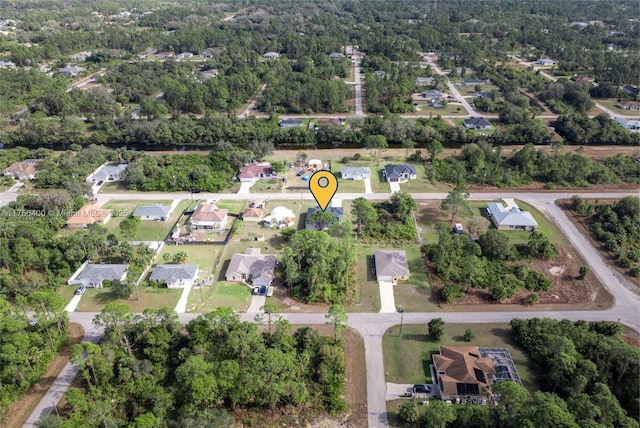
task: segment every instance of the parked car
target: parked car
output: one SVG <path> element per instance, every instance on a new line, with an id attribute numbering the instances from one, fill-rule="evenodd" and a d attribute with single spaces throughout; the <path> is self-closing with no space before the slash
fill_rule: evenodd
<path id="1" fill-rule="evenodd" d="M 258 295 L 260 291 L 260 288 L 258 287 L 254 287 L 252 291 L 253 296 L 254 295 Z"/>
<path id="2" fill-rule="evenodd" d="M 414 396 L 414 393 L 412 392 L 406 392 L 401 396 L 403 397 L 410 398 Z"/>
<path id="3" fill-rule="evenodd" d="M 100 186 L 105 182 L 101 180 L 102 181 L 98 181 L 97 185 Z"/>
<path id="4" fill-rule="evenodd" d="M 265 286 L 261 286 L 259 290 L 259 295 L 263 296 L 266 295 L 267 291 L 267 287 Z"/>
<path id="5" fill-rule="evenodd" d="M 430 393 L 431 391 L 431 387 L 427 385 L 423 384 L 417 384 L 413 386 L 413 389 L 414 393 Z"/>
<path id="6" fill-rule="evenodd" d="M 85 292 L 86 288 L 86 286 L 84 285 L 82 285 L 76 289 L 74 294 L 77 295 L 81 295 Z"/>

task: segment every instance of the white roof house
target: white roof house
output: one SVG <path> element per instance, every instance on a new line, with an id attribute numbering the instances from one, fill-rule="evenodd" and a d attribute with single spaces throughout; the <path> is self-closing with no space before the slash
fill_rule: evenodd
<path id="1" fill-rule="evenodd" d="M 618 124 L 627 129 L 632 131 L 636 131 L 640 130 L 640 120 L 631 119 L 617 118 L 616 121 Z"/>
<path id="2" fill-rule="evenodd" d="M 527 230 L 532 231 L 538 229 L 538 224 L 533 217 L 530 212 L 521 209 L 514 203 L 508 203 L 506 207 L 501 203 L 491 203 L 487 203 L 487 214 L 489 218 L 498 230 Z"/>
<path id="3" fill-rule="evenodd" d="M 80 67 L 74 65 L 70 66 L 68 66 L 70 65 L 58 70 L 60 74 L 66 75 L 72 77 L 74 77 L 83 72 L 87 69 L 86 68 Z"/>
<path id="4" fill-rule="evenodd" d="M 360 180 L 364 180 L 370 178 L 371 172 L 369 167 L 345 167 L 341 169 L 341 178 L 346 179 Z"/>
<path id="5" fill-rule="evenodd" d="M 107 182 L 120 181 L 124 179 L 124 172 L 126 171 L 128 164 L 104 164 L 87 177 L 87 182 L 96 182 L 103 181 Z"/>
<path id="6" fill-rule="evenodd" d="M 167 221 L 169 219 L 172 209 L 172 205 L 167 205 L 156 204 L 148 206 L 138 206 L 132 215 L 138 217 L 142 220 Z"/>
<path id="7" fill-rule="evenodd" d="M 274 226 L 283 227 L 292 226 L 295 222 L 295 215 L 292 210 L 282 206 L 279 206 L 274 208 L 268 216 L 264 220 L 264 225 L 268 227 Z"/>
<path id="8" fill-rule="evenodd" d="M 161 264 L 156 266 L 153 272 L 149 278 L 149 280 L 167 283 L 167 288 L 181 288 L 193 285 L 198 273 L 198 265 L 194 264 Z"/>
<path id="9" fill-rule="evenodd" d="M 277 59 L 280 55 L 279 53 L 275 52 L 268 52 L 264 54 L 263 57 L 267 59 Z"/>

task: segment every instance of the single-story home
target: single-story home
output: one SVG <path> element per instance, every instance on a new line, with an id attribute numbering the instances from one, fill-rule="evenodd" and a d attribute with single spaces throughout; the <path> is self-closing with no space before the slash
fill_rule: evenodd
<path id="1" fill-rule="evenodd" d="M 275 59 L 279 58 L 280 54 L 276 52 L 268 52 L 264 54 L 263 53 L 263 58 L 270 59 Z"/>
<path id="2" fill-rule="evenodd" d="M 282 228 L 291 226 L 295 225 L 295 215 L 292 210 L 282 206 L 276 206 L 271 212 L 264 220 L 264 227 L 272 227 L 277 226 L 278 228 Z"/>
<path id="3" fill-rule="evenodd" d="M 344 58 L 345 56 L 345 55 L 339 52 L 334 52 L 329 54 L 329 58 L 333 58 L 331 59 L 338 58 Z"/>
<path id="4" fill-rule="evenodd" d="M 633 131 L 640 130 L 640 120 L 631 119 L 617 118 L 616 121 L 618 124 L 627 129 Z"/>
<path id="5" fill-rule="evenodd" d="M 632 85 L 625 85 L 622 87 L 622 91 L 627 95 L 634 97 L 638 97 L 639 94 L 640 96 L 640 89 L 638 86 Z"/>
<path id="6" fill-rule="evenodd" d="M 410 275 L 406 253 L 404 250 L 376 250 L 374 255 L 375 263 L 375 270 L 377 281 L 396 282 L 399 280 L 408 280 Z"/>
<path id="7" fill-rule="evenodd" d="M 492 127 L 491 123 L 487 119 L 483 117 L 472 117 L 467 119 L 463 121 L 464 126 L 469 129 L 480 130 L 490 130 Z"/>
<path id="8" fill-rule="evenodd" d="M 193 53 L 189 52 L 183 52 L 178 55 L 179 60 L 180 59 L 184 59 L 193 57 Z"/>
<path id="9" fill-rule="evenodd" d="M 317 224 L 313 222 L 310 222 L 310 217 L 314 212 L 320 211 L 320 207 L 309 207 L 306 214 L 305 225 L 306 230 L 317 230 Z M 329 207 L 324 211 L 330 214 L 333 218 L 339 222 L 341 222 L 343 218 L 344 211 L 342 207 Z M 328 225 L 327 225 L 321 230 L 328 230 Z"/>
<path id="10" fill-rule="evenodd" d="M 16 68 L 16 64 L 14 62 L 10 61 L 6 61 L 0 60 L 0 68 Z"/>
<path id="11" fill-rule="evenodd" d="M 277 263 L 277 255 L 261 254 L 261 248 L 248 248 L 244 254 L 234 253 L 225 274 L 226 280 L 230 282 L 238 282 L 245 281 L 249 282 L 254 286 L 270 286 L 273 280 L 275 267 Z"/>
<path id="12" fill-rule="evenodd" d="M 219 70 L 217 69 L 211 69 L 209 70 L 203 71 L 201 74 L 201 80 L 204 81 L 208 80 L 219 75 Z"/>
<path id="13" fill-rule="evenodd" d="M 124 174 L 126 170 L 128 165 L 126 163 L 116 164 L 111 164 L 105 163 L 99 167 L 91 174 L 87 178 L 87 182 L 97 182 L 101 181 L 108 182 L 122 181 L 124 178 Z"/>
<path id="14" fill-rule="evenodd" d="M 160 52 L 157 54 L 160 59 L 164 59 L 163 60 L 173 56 L 173 52 L 168 52 L 168 51 L 166 52 Z"/>
<path id="15" fill-rule="evenodd" d="M 247 208 L 243 211 L 242 216 L 243 221 L 253 221 L 258 222 L 261 220 L 263 213 L 263 208 L 252 207 L 248 207 L 250 208 Z"/>
<path id="16" fill-rule="evenodd" d="M 440 90 L 427 90 L 420 93 L 420 97 L 425 98 L 427 101 L 432 102 L 438 102 L 442 100 L 443 94 Z"/>
<path id="17" fill-rule="evenodd" d="M 496 373 L 493 361 L 490 357 L 482 357 L 478 346 L 448 346 L 440 345 L 440 354 L 434 354 L 432 358 L 439 387 L 443 399 L 472 396 L 489 396 L 491 379 Z"/>
<path id="18" fill-rule="evenodd" d="M 536 61 L 535 64 L 539 65 L 548 66 L 552 66 L 557 64 L 557 62 L 550 59 L 546 59 L 542 58 Z"/>
<path id="19" fill-rule="evenodd" d="M 472 86 L 481 85 L 487 83 L 487 81 L 482 79 L 476 78 L 468 78 L 470 79 L 466 79 L 463 83 L 463 85 L 468 86 Z"/>
<path id="20" fill-rule="evenodd" d="M 190 218 L 190 224 L 196 229 L 219 230 L 224 230 L 228 221 L 228 209 L 218 209 L 213 203 L 201 203 L 196 208 Z"/>
<path id="21" fill-rule="evenodd" d="M 312 159 L 307 162 L 309 168 L 316 169 L 322 169 L 323 167 L 324 166 L 322 161 L 318 159 Z"/>
<path id="22" fill-rule="evenodd" d="M 113 211 L 109 209 L 103 209 L 89 204 L 84 206 L 70 217 L 66 223 L 66 226 L 71 229 L 76 228 L 85 228 L 92 224 L 105 224 L 110 220 Z"/>
<path id="23" fill-rule="evenodd" d="M 434 82 L 434 78 L 432 77 L 418 77 L 417 79 L 416 77 L 415 84 L 418 86 L 425 86 L 432 85 Z"/>
<path id="24" fill-rule="evenodd" d="M 86 264 L 80 273 L 68 280 L 68 285 L 84 285 L 85 287 L 96 288 L 102 288 L 105 280 L 111 281 L 118 280 L 122 281 L 126 280 L 128 264 Z"/>
<path id="25" fill-rule="evenodd" d="M 58 70 L 59 73 L 70 77 L 75 77 L 86 70 L 86 68 L 80 67 L 73 65 L 67 65 L 67 66 Z"/>
<path id="26" fill-rule="evenodd" d="M 474 93 L 474 98 L 483 99 L 489 99 L 493 100 L 495 97 L 494 93 L 490 92 L 486 92 L 480 91 Z"/>
<path id="27" fill-rule="evenodd" d="M 268 179 L 278 176 L 272 170 L 270 164 L 266 163 L 265 164 L 247 165 L 243 166 L 239 174 L 239 178 L 241 182 L 251 182 L 262 179 Z"/>
<path id="28" fill-rule="evenodd" d="M 363 180 L 371 178 L 371 172 L 369 167 L 345 167 L 341 169 L 341 178 L 345 179 L 358 180 Z"/>
<path id="29" fill-rule="evenodd" d="M 198 265 L 194 264 L 158 264 L 155 268 L 152 274 L 150 275 L 149 280 L 161 282 L 166 284 L 168 288 L 180 288 L 192 286 L 198 274 Z"/>
<path id="30" fill-rule="evenodd" d="M 412 180 L 417 178 L 417 172 L 414 166 L 408 165 L 400 165 L 386 164 L 383 170 L 383 176 L 386 181 L 391 182 L 402 182 L 408 180 Z"/>
<path id="31" fill-rule="evenodd" d="M 336 127 L 344 125 L 345 121 L 345 118 L 341 118 L 337 119 L 333 118 L 331 119 L 323 119 L 317 120 L 316 125 L 319 127 L 323 126 L 330 127 Z"/>
<path id="32" fill-rule="evenodd" d="M 381 79 L 385 79 L 386 77 L 386 72 L 382 70 L 375 70 L 373 74 L 381 78 Z"/>
<path id="33" fill-rule="evenodd" d="M 621 108 L 628 110 L 636 111 L 640 110 L 640 102 L 636 101 L 621 101 L 616 104 L 616 105 Z"/>
<path id="34" fill-rule="evenodd" d="M 300 119 L 289 118 L 291 119 L 284 119 L 280 121 L 279 126 L 285 128 L 289 128 L 298 127 L 302 126 L 303 121 Z"/>
<path id="35" fill-rule="evenodd" d="M 34 179 L 35 178 L 40 160 L 38 159 L 26 159 L 22 161 L 14 163 L 3 170 L 4 176 L 13 176 L 17 179 L 22 180 Z"/>
<path id="36" fill-rule="evenodd" d="M 138 217 L 142 220 L 167 221 L 171 215 L 172 207 L 171 205 L 154 204 L 154 205 L 141 206 L 137 207 L 133 214 L 134 217 Z"/>
<path id="37" fill-rule="evenodd" d="M 533 217 L 530 212 L 520 209 L 513 200 L 506 200 L 507 204 L 506 208 L 502 203 L 495 203 L 491 202 L 487 203 L 486 211 L 489 218 L 498 230 L 524 230 L 533 231 L 538 228 L 538 224 Z"/>
<path id="38" fill-rule="evenodd" d="M 91 56 L 91 52 L 89 51 L 82 51 L 84 52 L 80 52 L 71 56 L 71 59 L 75 61 L 84 61 L 89 57 Z"/>

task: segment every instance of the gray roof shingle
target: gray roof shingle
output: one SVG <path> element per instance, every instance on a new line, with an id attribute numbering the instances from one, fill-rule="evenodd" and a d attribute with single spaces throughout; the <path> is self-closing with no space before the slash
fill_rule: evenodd
<path id="1" fill-rule="evenodd" d="M 163 281 L 169 284 L 174 283 L 179 280 L 193 280 L 197 274 L 198 269 L 198 265 L 194 264 L 161 264 L 156 266 L 153 272 L 149 278 L 150 280 Z"/>
<path id="2" fill-rule="evenodd" d="M 120 280 L 130 265 L 124 264 L 88 264 L 77 277 L 78 280 L 90 280 L 96 284 L 105 280 Z"/>
<path id="3" fill-rule="evenodd" d="M 133 216 L 137 216 L 139 217 L 143 216 L 156 217 L 168 217 L 171 210 L 171 205 L 164 205 L 156 204 L 149 206 L 140 206 L 134 211 Z"/>
<path id="4" fill-rule="evenodd" d="M 375 257 L 376 273 L 378 277 L 381 276 L 404 277 L 409 276 L 410 272 L 407 262 L 406 252 L 403 250 L 376 250 Z"/>

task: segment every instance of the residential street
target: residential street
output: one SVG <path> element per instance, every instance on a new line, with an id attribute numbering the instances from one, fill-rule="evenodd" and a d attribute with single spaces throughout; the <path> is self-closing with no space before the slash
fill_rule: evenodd
<path id="1" fill-rule="evenodd" d="M 515 310 L 506 312 L 464 312 L 404 313 L 405 324 L 426 324 L 431 318 L 440 317 L 447 323 L 462 323 L 466 324 L 483 323 L 506 323 L 515 318 L 546 317 L 560 319 L 595 321 L 602 320 L 617 321 L 640 331 L 640 299 L 609 265 L 572 224 L 561 209 L 553 201 L 575 194 L 590 198 L 611 199 L 637 194 L 637 192 L 570 192 L 554 193 L 546 192 L 534 193 L 488 192 L 471 194 L 469 200 L 484 200 L 511 198 L 522 200 L 535 206 L 554 221 L 567 236 L 585 260 L 589 262 L 592 272 L 599 278 L 615 299 L 614 305 L 607 310 L 569 311 L 546 311 L 531 307 L 519 307 Z M 387 427 L 386 402 L 387 395 L 382 347 L 382 337 L 388 328 L 400 322 L 400 313 L 351 313 L 348 324 L 363 336 L 367 369 L 367 391 L 369 427 Z M 52 411 L 52 400 L 57 401 L 73 379 L 73 367 L 66 368 L 29 419 L 30 424 L 46 411 Z M 223 199 L 238 200 L 258 199 L 312 200 L 311 194 L 286 193 L 282 194 L 198 194 L 201 199 Z M 190 193 L 124 193 L 99 195 L 99 199 L 138 200 L 190 199 Z M 324 313 L 286 313 L 281 316 L 294 324 L 325 324 Z M 97 331 L 91 326 L 95 313 L 69 312 L 71 321 L 79 323 L 90 333 L 89 339 L 98 341 Z M 335 199 L 352 199 L 359 197 L 376 200 L 389 198 L 391 194 L 336 194 Z M 415 200 L 444 199 L 446 193 L 413 193 Z M 181 322 L 187 322 L 199 315 L 192 313 L 179 314 Z M 241 318 L 246 321 L 254 322 L 254 314 L 242 314 Z M 5 201 L 5 192 L 0 200 Z"/>

